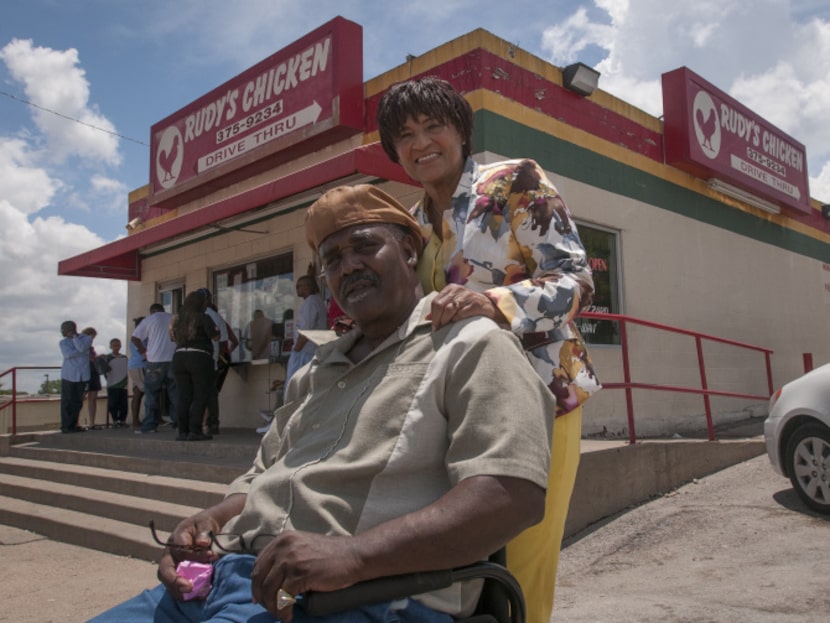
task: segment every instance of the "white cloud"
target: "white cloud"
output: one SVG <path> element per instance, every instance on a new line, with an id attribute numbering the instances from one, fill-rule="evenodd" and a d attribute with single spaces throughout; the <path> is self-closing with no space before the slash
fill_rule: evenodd
<path id="1" fill-rule="evenodd" d="M 72 155 L 86 160 L 103 162 L 110 165 L 117 165 L 121 162 L 117 137 L 106 132 L 114 132 L 114 125 L 89 102 L 89 85 L 84 71 L 79 65 L 78 51 L 74 49 L 60 51 L 42 47 L 34 47 L 31 40 L 14 39 L 0 50 L 0 59 L 5 62 L 11 75 L 15 80 L 24 84 L 24 90 L 29 101 L 39 108 L 34 110 L 33 117 L 38 128 L 44 135 L 49 156 L 59 163 Z M 67 122 L 67 116 L 82 123 Z"/>
<path id="2" fill-rule="evenodd" d="M 106 242 L 86 227 L 69 221 L 65 216 L 38 216 L 48 211 L 66 211 L 73 194 L 84 197 L 71 180 L 84 178 L 77 171 L 86 160 L 115 165 L 119 160 L 114 137 L 32 108 L 37 133 L 18 132 L 14 137 L 0 137 L 0 275 L 0 298 L 3 302 L 3 312 L 0 316 L 0 370 L 23 365 L 60 365 L 61 357 L 58 347 L 60 322 L 72 318 L 82 326 L 95 326 L 100 336 L 98 348 L 104 353 L 110 337 L 126 338 L 126 283 L 117 281 L 57 276 L 58 262 L 101 245 Z M 34 103 L 104 127 L 111 124 L 89 107 L 89 88 L 74 50 L 64 52 L 32 47 L 31 42 L 15 40 L 0 50 L 0 60 L 5 62 L 13 78 L 25 84 L 27 98 Z M 87 200 L 97 199 L 108 210 L 125 204 L 126 189 L 116 181 L 96 172 L 88 182 Z M 36 389 L 38 385 L 24 382 L 26 390 Z"/>
<path id="3" fill-rule="evenodd" d="M 125 314 L 126 283 L 114 281 L 57 276 L 58 261 L 103 244 L 102 240 L 83 226 L 69 223 L 58 217 L 28 219 L 26 215 L 4 199 L 0 199 L 0 275 L 0 298 L 3 302 L 3 313 L 0 317 L 0 369 L 23 365 L 60 365 L 60 354 L 57 344 L 60 338 L 58 327 L 64 319 L 73 319 L 83 326 L 95 326 L 101 336 L 99 350 L 113 337 L 126 338 Z"/>
<path id="4" fill-rule="evenodd" d="M 823 204 L 830 203 L 830 162 L 823 164 L 823 167 L 816 177 L 810 177 L 810 186 L 811 196 Z"/>
<path id="5" fill-rule="evenodd" d="M 590 46 L 598 46 L 612 52 L 614 28 L 610 25 L 600 24 L 590 22 L 586 7 L 581 7 L 565 20 L 545 30 L 542 36 L 542 49 L 550 53 L 549 59 L 553 63 L 560 66 L 564 66 L 581 59 L 584 52 Z"/>
<path id="6" fill-rule="evenodd" d="M 129 189 L 123 182 L 102 175 L 96 174 L 90 178 L 88 185 L 81 190 L 73 190 L 66 198 L 67 204 L 74 210 L 78 210 L 88 214 L 111 215 L 126 217 L 128 209 L 127 200 Z"/>
<path id="7" fill-rule="evenodd" d="M 56 181 L 51 179 L 45 170 L 35 165 L 31 154 L 25 141 L 21 139 L 6 139 L 0 138 L 0 200 L 6 200 L 23 214 L 33 214 L 48 205 L 60 184 Z"/>

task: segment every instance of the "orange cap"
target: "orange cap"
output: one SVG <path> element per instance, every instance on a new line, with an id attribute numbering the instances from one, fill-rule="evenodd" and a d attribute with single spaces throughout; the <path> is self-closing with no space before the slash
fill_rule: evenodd
<path id="1" fill-rule="evenodd" d="M 420 227 L 408 210 L 393 197 L 374 185 L 367 184 L 352 186 L 341 186 L 329 190 L 313 204 L 308 209 L 305 222 L 307 242 L 316 254 L 321 243 L 329 236 L 348 227 L 365 224 L 399 224 L 410 230 L 416 243 L 419 254 L 423 247 L 423 239 Z"/>

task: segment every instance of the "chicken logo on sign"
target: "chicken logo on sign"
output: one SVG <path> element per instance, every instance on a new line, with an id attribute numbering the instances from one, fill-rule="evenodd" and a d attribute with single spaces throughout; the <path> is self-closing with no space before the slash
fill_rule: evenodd
<path id="1" fill-rule="evenodd" d="M 173 187 L 180 176 L 183 159 L 183 142 L 181 134 L 177 127 L 169 126 L 163 133 L 159 141 L 155 158 L 155 171 L 158 182 L 163 188 L 167 189 Z"/>
<path id="2" fill-rule="evenodd" d="M 693 111 L 695 134 L 702 151 L 709 159 L 714 159 L 719 155 L 721 144 L 721 129 L 716 106 L 707 92 L 700 90 L 694 98 Z"/>

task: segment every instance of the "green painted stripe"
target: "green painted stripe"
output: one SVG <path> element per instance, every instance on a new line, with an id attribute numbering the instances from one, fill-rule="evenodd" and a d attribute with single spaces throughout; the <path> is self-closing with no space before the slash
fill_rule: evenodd
<path id="1" fill-rule="evenodd" d="M 475 130 L 473 140 L 473 153 L 485 151 L 534 159 L 545 169 L 560 175 L 709 224 L 794 253 L 830 263 L 830 245 L 814 238 L 726 205 L 621 162 L 552 136 L 487 110 L 480 110 L 475 113 Z"/>

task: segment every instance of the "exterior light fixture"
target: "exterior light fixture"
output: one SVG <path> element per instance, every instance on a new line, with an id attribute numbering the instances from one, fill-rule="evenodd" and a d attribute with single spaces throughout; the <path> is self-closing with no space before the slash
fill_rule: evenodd
<path id="1" fill-rule="evenodd" d="M 714 190 L 718 191 L 725 195 L 748 204 L 772 214 L 780 214 L 780 207 L 772 202 L 763 199 L 749 192 L 715 178 L 711 178 L 708 182 L 709 187 Z"/>
<path id="2" fill-rule="evenodd" d="M 600 72 L 580 62 L 577 62 L 564 68 L 563 73 L 563 83 L 564 87 L 581 95 L 585 96 L 589 96 L 597 89 Z"/>
<path id="3" fill-rule="evenodd" d="M 140 217 L 136 217 L 130 220 L 126 226 L 127 231 L 131 231 L 143 224 L 143 219 Z"/>

